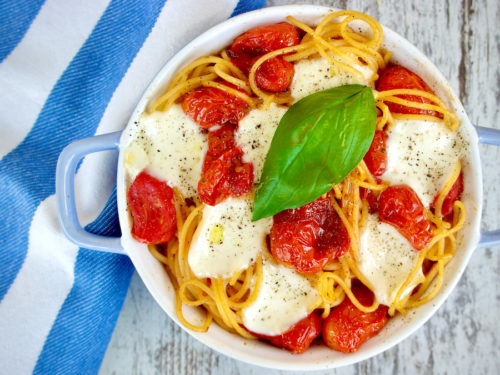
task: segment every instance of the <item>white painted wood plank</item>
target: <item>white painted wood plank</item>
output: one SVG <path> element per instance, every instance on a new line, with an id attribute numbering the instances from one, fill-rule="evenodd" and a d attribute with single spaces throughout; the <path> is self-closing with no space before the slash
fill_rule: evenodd
<path id="1" fill-rule="evenodd" d="M 307 1 L 311 3 L 364 11 L 404 36 L 424 52 L 437 66 L 460 95 L 471 120 L 478 125 L 500 128 L 500 66 L 500 4 L 499 0 L 427 1 L 401 0 L 349 0 L 345 1 Z M 423 373 L 446 374 L 500 374 L 500 351 L 499 347 L 500 327 L 500 248 L 479 250 L 472 259 L 462 279 L 447 301 L 430 321 L 416 333 L 391 350 L 359 364 L 332 371 L 321 371 L 314 374 L 404 374 Z M 150 296 L 138 277 L 134 276 L 125 304 L 101 368 L 100 374 L 183 374 L 222 375 L 241 374 L 245 375 L 282 374 L 287 372 L 265 370 L 235 361 L 217 353 L 197 342 L 170 321 Z M 485 208 L 482 224 L 483 229 L 494 229 L 500 227 L 500 167 L 500 149 L 490 146 L 481 146 L 485 192 Z M 306 2 L 268 0 L 268 6 Z"/>

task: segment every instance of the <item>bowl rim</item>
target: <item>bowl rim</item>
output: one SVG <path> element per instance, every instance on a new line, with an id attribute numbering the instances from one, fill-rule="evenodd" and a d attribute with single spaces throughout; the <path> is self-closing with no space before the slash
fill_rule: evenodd
<path id="1" fill-rule="evenodd" d="M 461 128 L 470 142 L 472 171 L 474 175 L 472 198 L 476 212 L 470 224 L 470 236 L 464 239 L 464 252 L 450 280 L 433 300 L 419 308 L 419 313 L 425 306 L 425 313 L 420 317 L 411 319 L 410 323 L 399 329 L 397 333 L 368 349 L 345 355 L 340 359 L 314 361 L 305 353 L 299 356 L 304 359 L 304 364 L 293 360 L 293 355 L 286 361 L 270 357 L 264 358 L 249 354 L 250 344 L 240 347 L 235 347 L 220 342 L 211 335 L 212 328 L 206 333 L 194 332 L 183 326 L 176 316 L 175 303 L 165 303 L 163 297 L 158 294 L 155 283 L 160 282 L 157 278 L 149 276 L 145 261 L 138 256 L 138 249 L 146 247 L 133 239 L 130 234 L 130 225 L 126 202 L 125 172 L 123 166 L 123 153 L 127 139 L 127 132 L 123 131 L 120 143 L 120 154 L 118 160 L 117 187 L 117 196 L 120 225 L 122 229 L 122 245 L 131 259 L 146 287 L 161 307 L 183 330 L 202 343 L 221 353 L 250 364 L 273 369 L 307 371 L 334 368 L 356 363 L 372 357 L 396 345 L 417 330 L 432 316 L 448 297 L 457 284 L 479 241 L 479 231 L 482 206 L 482 176 L 477 135 L 466 114 L 461 103 L 444 77 L 429 59 L 412 44 L 396 32 L 382 25 L 384 32 L 384 38 L 398 41 L 398 47 L 413 57 L 417 63 L 422 64 L 423 68 L 439 87 L 438 96 L 443 100 L 443 92 L 461 121 Z M 172 57 L 156 75 L 149 85 L 133 112 L 127 126 L 131 126 L 145 109 L 148 103 L 160 92 L 164 89 L 172 76 L 186 62 L 207 54 L 197 52 L 221 35 L 232 35 L 231 40 L 242 32 L 258 25 L 269 24 L 268 19 L 283 18 L 287 15 L 305 18 L 316 18 L 340 9 L 313 5 L 286 5 L 261 9 L 231 18 L 213 27 L 194 39 Z M 219 48 L 212 47 L 212 52 L 229 44 L 224 42 Z"/>

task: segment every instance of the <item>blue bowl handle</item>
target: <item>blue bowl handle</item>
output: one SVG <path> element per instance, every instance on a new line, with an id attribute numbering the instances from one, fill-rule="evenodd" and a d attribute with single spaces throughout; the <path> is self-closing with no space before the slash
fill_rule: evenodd
<path id="1" fill-rule="evenodd" d="M 476 128 L 479 139 L 479 143 L 484 144 L 488 144 L 498 146 L 500 146 L 500 130 L 491 128 L 481 127 L 476 127 Z M 478 248 L 491 247 L 500 245 L 500 230 L 493 230 L 495 231 L 482 232 Z"/>
<path id="2" fill-rule="evenodd" d="M 59 221 L 65 235 L 74 243 L 85 248 L 114 253 L 125 254 L 120 237 L 109 237 L 93 234 L 86 231 L 82 227 L 78 219 L 76 208 L 74 192 L 74 178 L 78 164 L 85 155 L 96 152 L 107 150 L 117 150 L 119 147 L 121 132 L 111 133 L 87 138 L 76 141 L 68 145 L 61 153 L 58 160 L 56 171 L 56 197 L 59 216 Z"/>

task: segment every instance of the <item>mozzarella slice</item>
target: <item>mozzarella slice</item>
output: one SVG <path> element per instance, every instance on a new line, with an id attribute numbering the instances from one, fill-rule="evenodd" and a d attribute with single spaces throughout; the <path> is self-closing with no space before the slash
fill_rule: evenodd
<path id="1" fill-rule="evenodd" d="M 288 330 L 292 325 L 304 318 L 317 306 L 319 295 L 308 279 L 293 270 L 281 265 L 272 263 L 268 261 L 263 264 L 263 281 L 261 289 L 255 302 L 250 306 L 242 310 L 243 323 L 247 329 L 257 333 L 272 336 L 281 334 Z"/>
<path id="2" fill-rule="evenodd" d="M 136 124 L 128 129 L 134 140 L 127 149 L 126 159 L 139 160 L 144 164 L 144 159 L 148 159 L 147 172 L 157 178 L 166 182 L 173 187 L 177 187 L 185 197 L 196 196 L 198 181 L 201 175 L 202 162 L 207 148 L 205 136 L 198 125 L 186 116 L 181 106 L 176 104 L 165 112 L 156 111 L 150 114 L 144 113 Z M 128 172 L 132 174 L 137 173 L 138 164 L 128 163 Z"/>
<path id="3" fill-rule="evenodd" d="M 456 133 L 449 130 L 443 123 L 437 122 L 415 121 L 398 121 L 389 128 L 386 146 L 387 150 L 387 171 L 380 177 L 392 185 L 399 184 L 407 184 L 415 191 L 425 206 L 429 207 L 437 193 L 442 189 L 445 183 L 450 176 L 463 150 L 461 142 Z"/>
<path id="4" fill-rule="evenodd" d="M 255 262 L 256 258 L 265 247 L 265 237 L 269 232 L 272 225 L 272 218 L 267 218 L 252 222 L 253 197 L 248 196 L 239 198 L 230 198 L 214 206 L 204 206 L 203 216 L 194 235 L 188 256 L 188 262 L 193 273 L 199 278 L 211 277 L 216 278 L 229 278 L 236 272 L 246 269 Z"/>
<path id="5" fill-rule="evenodd" d="M 300 60 L 294 65 L 295 71 L 294 78 L 290 89 L 292 97 L 297 101 L 311 94 L 334 87 L 350 84 L 355 84 L 369 85 L 372 76 L 374 72 L 365 65 L 359 64 L 354 67 L 362 73 L 363 77 L 354 76 L 349 72 L 340 70 L 334 71 L 329 61 L 323 58 L 309 60 Z"/>
<path id="6" fill-rule="evenodd" d="M 358 266 L 363 275 L 369 280 L 373 288 L 374 293 L 378 302 L 389 306 L 394 300 L 399 289 L 413 269 L 417 262 L 420 253 L 414 249 L 408 241 L 391 225 L 386 223 L 380 222 L 377 215 L 369 214 L 366 225 L 362 230 L 359 253 Z M 418 283 L 422 282 L 424 277 L 420 269 L 402 295 L 403 297 L 409 293 Z"/>
<path id="7" fill-rule="evenodd" d="M 269 108 L 263 109 L 254 109 L 240 121 L 235 136 L 236 143 L 244 150 L 243 162 L 252 162 L 254 167 L 254 183 L 257 184 L 259 183 L 265 159 L 271 143 L 275 131 L 282 117 L 285 113 L 287 109 L 272 103 Z"/>

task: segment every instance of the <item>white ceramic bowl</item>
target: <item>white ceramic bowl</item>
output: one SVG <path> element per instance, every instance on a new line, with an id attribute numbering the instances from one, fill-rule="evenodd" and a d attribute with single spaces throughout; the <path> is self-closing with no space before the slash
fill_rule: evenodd
<path id="1" fill-rule="evenodd" d="M 477 135 L 456 95 L 439 71 L 424 55 L 405 39 L 393 31 L 384 27 L 385 38 L 384 47 L 393 52 L 392 61 L 417 73 L 428 83 L 449 108 L 453 109 L 461 121 L 460 133 L 468 142 L 470 150 L 463 162 L 465 181 L 463 200 L 467 210 L 467 221 L 458 236 L 458 247 L 456 255 L 446 267 L 444 282 L 440 292 L 430 303 L 411 311 L 405 316 L 399 315 L 392 319 L 378 335 L 367 342 L 355 353 L 345 354 L 331 350 L 324 345 L 314 345 L 302 355 L 294 355 L 260 341 L 250 341 L 227 332 L 213 323 L 207 333 L 198 333 L 185 329 L 193 337 L 217 351 L 239 360 L 265 367 L 288 370 L 315 370 L 338 367 L 358 362 L 375 355 L 397 344 L 425 323 L 445 300 L 459 280 L 480 238 L 479 226 L 482 207 L 482 178 Z M 333 9 L 318 6 L 297 5 L 262 9 L 235 17 L 209 30 L 191 42 L 170 60 L 151 83 L 131 117 L 129 125 L 136 121 L 147 105 L 164 91 L 175 72 L 196 58 L 216 52 L 230 44 L 236 36 L 253 27 L 284 21 L 286 16 L 290 15 L 310 25 L 315 24 Z M 122 232 L 121 245 L 132 261 L 149 291 L 166 313 L 181 326 L 175 312 L 175 295 L 170 280 L 159 262 L 151 256 L 146 246 L 135 241 L 130 234 L 131 228 L 126 202 L 125 174 L 123 164 L 123 151 L 130 141 L 125 130 L 121 138 L 117 182 L 118 208 Z M 189 319 L 199 319 L 203 316 L 196 309 L 184 308 Z M 61 212 L 65 209 L 63 201 L 60 206 Z M 95 248 L 107 249 L 97 244 Z M 67 225 L 62 218 L 63 227 Z"/>

